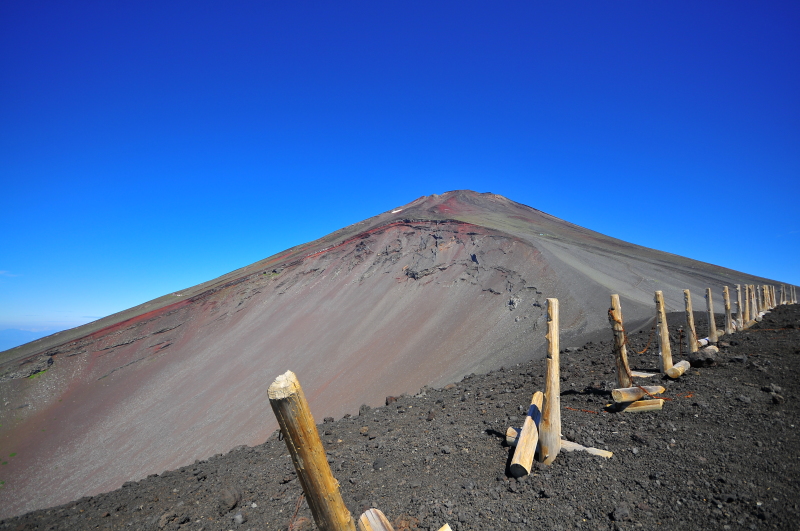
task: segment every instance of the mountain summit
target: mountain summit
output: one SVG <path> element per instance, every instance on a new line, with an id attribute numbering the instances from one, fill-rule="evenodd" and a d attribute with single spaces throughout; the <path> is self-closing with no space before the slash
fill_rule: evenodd
<path id="1" fill-rule="evenodd" d="M 544 356 L 545 298 L 560 299 L 563 345 L 608 332 L 607 311 L 610 293 L 620 293 L 627 323 L 642 322 L 653 314 L 653 291 L 663 290 L 671 310 L 683 309 L 682 289 L 700 290 L 739 283 L 765 283 L 764 279 L 631 244 L 593 232 L 495 194 L 457 191 L 424 197 L 200 285 L 165 296 L 119 314 L 12 349 L 0 355 L 0 391 L 6 404 L 0 413 L 2 452 L 17 454 L 3 469 L 5 488 L 0 491 L 0 518 L 119 487 L 122 483 L 190 463 L 241 444 L 261 444 L 277 426 L 267 400 L 267 386 L 276 376 L 290 369 L 298 374 L 317 420 L 356 412 L 361 404 L 381 405 L 385 397 L 448 383 L 469 374 Z"/>

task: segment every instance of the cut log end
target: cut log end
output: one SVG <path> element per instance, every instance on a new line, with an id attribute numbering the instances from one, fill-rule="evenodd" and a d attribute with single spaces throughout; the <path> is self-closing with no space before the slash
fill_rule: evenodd
<path id="1" fill-rule="evenodd" d="M 690 366 L 690 362 L 686 360 L 682 360 L 676 364 L 666 371 L 666 375 L 670 378 L 677 378 L 684 374 Z"/>
<path id="2" fill-rule="evenodd" d="M 358 527 L 359 531 L 394 531 L 392 526 L 383 513 L 377 509 L 373 508 L 364 512 L 360 517 L 358 523 Z"/>
<path id="3" fill-rule="evenodd" d="M 270 400 L 279 399 L 277 400 L 284 399 L 297 393 L 301 388 L 296 376 L 290 369 L 287 372 L 278 376 L 270 386 L 268 390 L 268 395 Z"/>

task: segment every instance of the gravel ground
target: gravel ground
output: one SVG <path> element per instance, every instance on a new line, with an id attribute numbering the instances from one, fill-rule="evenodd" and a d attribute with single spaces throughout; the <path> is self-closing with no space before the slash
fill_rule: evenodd
<path id="1" fill-rule="evenodd" d="M 437 529 L 447 521 L 455 531 L 488 529 L 797 529 L 800 515 L 800 474 L 797 401 L 800 394 L 800 305 L 777 307 L 752 329 L 722 338 L 716 365 L 691 369 L 678 380 L 647 379 L 666 387 L 664 410 L 650 413 L 615 413 L 606 411 L 615 379 L 610 329 L 606 340 L 566 349 L 561 356 L 562 432 L 568 439 L 614 452 L 610 460 L 580 452 L 562 453 L 550 467 L 536 465 L 530 476 L 513 480 L 506 474 L 513 450 L 504 443 L 505 428 L 520 425 L 534 390 L 544 390 L 544 363 L 541 359 L 479 375 L 439 389 L 424 388 L 415 396 L 404 396 L 382 408 L 361 408 L 359 414 L 320 424 L 319 429 L 346 504 L 355 516 L 371 506 L 382 510 L 398 530 Z M 263 445 L 239 448 L 180 469 L 126 484 L 119 490 L 1 521 L 0 529 L 287 530 L 314 529 L 286 448 L 275 432 Z M 633 369 L 656 368 L 655 338 L 646 353 L 629 355 Z M 669 314 L 674 360 L 679 361 L 678 335 L 683 315 Z M 630 336 L 631 349 L 641 350 L 649 340 L 648 329 Z M 704 314 L 696 312 L 698 330 L 705 330 Z"/>

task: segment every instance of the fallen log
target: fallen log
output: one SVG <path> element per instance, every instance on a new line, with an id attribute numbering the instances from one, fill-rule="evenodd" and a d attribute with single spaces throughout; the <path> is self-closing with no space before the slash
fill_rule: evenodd
<path id="1" fill-rule="evenodd" d="M 571 441 L 561 438 L 561 449 L 568 452 L 577 451 L 584 451 L 590 454 L 608 458 L 613 456 L 612 452 L 605 450 L 591 447 L 587 447 Z M 520 429 L 509 427 L 506 432 L 506 441 L 509 446 L 516 446 L 519 436 Z"/>
<path id="2" fill-rule="evenodd" d="M 635 387 L 621 388 L 612 390 L 612 399 L 616 402 L 631 402 L 636 401 L 646 396 L 661 394 L 665 392 L 665 388 L 662 386 L 643 386 L 641 387 Z"/>
<path id="3" fill-rule="evenodd" d="M 530 406 L 524 422 L 509 469 L 512 476 L 517 477 L 521 477 L 529 474 L 532 466 L 535 453 L 539 439 L 539 426 L 541 419 L 541 410 L 544 395 L 540 390 L 533 394 Z"/>
<path id="4" fill-rule="evenodd" d="M 666 375 L 670 378 L 674 379 L 679 377 L 685 373 L 690 366 L 690 362 L 686 360 L 682 360 L 676 364 L 666 371 Z"/>
<path id="5" fill-rule="evenodd" d="M 641 400 L 633 402 L 616 404 L 616 410 L 619 412 L 642 412 L 660 410 L 662 409 L 664 401 L 663 399 L 651 399 L 649 400 Z"/>

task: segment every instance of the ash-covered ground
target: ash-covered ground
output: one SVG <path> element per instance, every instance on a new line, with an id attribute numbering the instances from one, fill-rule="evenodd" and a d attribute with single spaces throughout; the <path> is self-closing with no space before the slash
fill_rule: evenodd
<path id="1" fill-rule="evenodd" d="M 615 382 L 611 330 L 605 341 L 565 347 L 561 356 L 562 432 L 567 439 L 614 452 L 610 460 L 583 453 L 562 453 L 550 467 L 536 466 L 530 476 L 512 480 L 506 473 L 512 450 L 503 441 L 507 426 L 520 426 L 534 390 L 544 390 L 544 360 L 530 362 L 465 379 L 442 389 L 422 389 L 418 395 L 401 397 L 385 407 L 366 409 L 340 420 L 328 419 L 318 427 L 334 474 L 340 483 L 344 500 L 355 517 L 370 506 L 380 508 L 399 530 L 437 529 L 447 521 L 455 531 L 488 529 L 797 529 L 800 513 L 800 449 L 798 408 L 800 357 L 800 305 L 778 307 L 751 329 L 721 338 L 717 365 L 691 369 L 676 382 L 658 377 L 638 381 L 666 386 L 664 410 L 645 413 L 613 413 L 605 411 Z M 285 445 L 275 433 L 261 446 L 239 448 L 186 467 L 126 484 L 121 489 L 1 521 L 0 529 L 249 530 L 314 529 L 314 525 Z M 629 337 L 629 358 L 634 369 L 655 369 L 657 364 L 655 337 L 644 354 L 638 355 L 650 338 L 649 327 Z M 683 314 L 669 315 L 674 361 L 681 359 L 678 340 Z M 706 330 L 704 314 L 696 312 L 697 332 Z"/>

